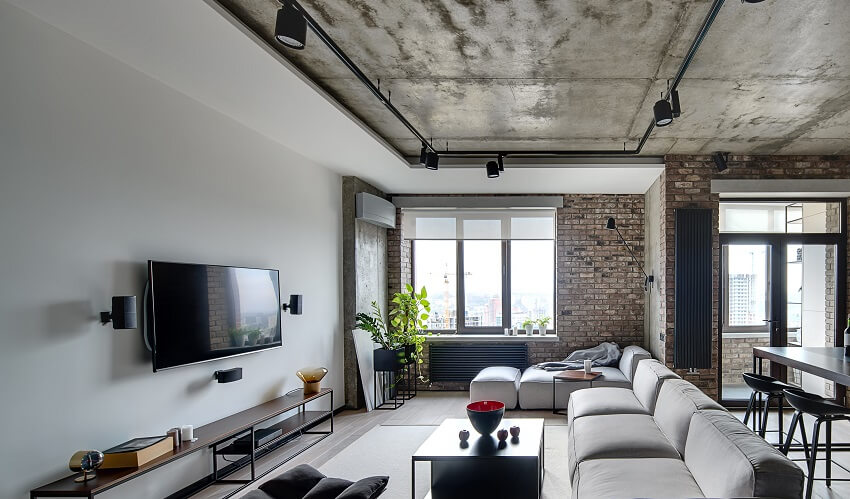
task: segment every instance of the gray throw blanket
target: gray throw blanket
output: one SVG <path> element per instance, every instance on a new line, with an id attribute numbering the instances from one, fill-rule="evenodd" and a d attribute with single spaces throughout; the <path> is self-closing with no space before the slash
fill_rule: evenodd
<path id="1" fill-rule="evenodd" d="M 616 366 L 621 356 L 620 349 L 616 343 L 611 342 L 609 343 L 602 343 L 598 346 L 587 349 L 575 351 L 562 361 L 558 362 L 545 362 L 537 364 L 532 367 L 549 371 L 556 371 L 584 369 L 584 360 L 591 360 L 594 367 Z"/>

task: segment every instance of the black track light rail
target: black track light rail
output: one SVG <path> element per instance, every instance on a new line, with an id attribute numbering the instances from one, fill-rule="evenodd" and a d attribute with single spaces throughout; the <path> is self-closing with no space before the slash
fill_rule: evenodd
<path id="1" fill-rule="evenodd" d="M 379 89 L 360 69 L 311 16 L 296 0 L 287 0 L 299 11 L 300 11 L 308 25 L 314 33 L 337 57 L 370 91 L 411 133 L 417 137 L 426 148 L 436 153 L 439 153 L 430 143 L 404 116 L 391 102 L 389 98 L 384 96 Z"/>
<path id="2" fill-rule="evenodd" d="M 438 151 L 424 135 L 417 130 L 391 102 L 389 97 L 383 95 L 380 90 L 360 69 L 296 0 L 285 0 L 293 5 L 303 16 L 308 25 L 315 34 L 380 102 L 429 150 L 445 158 L 478 157 L 490 157 L 495 156 L 523 158 L 582 156 L 616 156 L 625 157 L 639 155 L 656 126 L 655 120 L 651 121 L 635 149 L 615 150 L 609 149 L 597 150 L 474 150 Z M 668 101 L 679 85 L 725 1 L 726 0 L 714 0 L 699 30 L 677 72 L 672 82 L 668 87 L 663 99 Z"/>

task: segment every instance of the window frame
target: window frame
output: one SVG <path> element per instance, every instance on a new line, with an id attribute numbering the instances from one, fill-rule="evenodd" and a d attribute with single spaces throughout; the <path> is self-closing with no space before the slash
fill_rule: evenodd
<path id="1" fill-rule="evenodd" d="M 456 242 L 456 329 L 428 329 L 436 333 L 455 333 L 465 335 L 483 335 L 504 334 L 504 329 L 512 327 L 511 323 L 511 240 L 500 240 L 501 272 L 502 326 L 466 326 L 465 305 L 464 246 L 464 240 L 458 239 L 454 240 L 444 239 Z M 556 328 L 557 302 L 557 241 L 553 239 L 539 239 L 553 242 L 553 273 L 552 277 L 553 287 L 553 316 L 544 334 L 555 334 Z M 416 274 L 415 268 L 416 262 L 416 239 L 411 242 L 411 277 L 414 287 L 418 288 L 415 278 Z"/>

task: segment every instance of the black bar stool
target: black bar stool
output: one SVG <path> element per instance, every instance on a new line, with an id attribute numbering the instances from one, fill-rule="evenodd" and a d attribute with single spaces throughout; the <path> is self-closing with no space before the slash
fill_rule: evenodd
<path id="1" fill-rule="evenodd" d="M 788 454 L 798 422 L 802 432 L 804 449 L 808 466 L 806 494 L 807 499 L 811 499 L 819 442 L 819 435 L 821 424 L 826 423 L 826 434 L 825 453 L 826 469 L 825 478 L 820 480 L 825 480 L 828 488 L 832 481 L 850 481 L 850 479 L 832 479 L 832 422 L 837 421 L 850 421 L 850 409 L 844 407 L 817 395 L 808 393 L 798 389 L 793 388 L 785 390 L 785 396 L 795 411 L 782 453 Z M 810 452 L 807 445 L 803 418 L 803 413 L 815 417 L 815 423 Z"/>
<path id="2" fill-rule="evenodd" d="M 793 389 L 795 387 L 769 376 L 752 373 L 743 373 L 743 377 L 746 384 L 753 390 L 748 405 L 743 422 L 746 426 L 750 416 L 753 415 L 755 423 L 757 413 L 759 417 L 758 433 L 763 439 L 767 431 L 767 422 L 771 400 L 778 400 L 778 429 L 779 437 L 777 441 L 782 445 L 784 438 L 783 426 L 784 390 L 789 389 Z M 761 406 L 757 406 L 757 394 L 762 394 L 767 397 L 764 403 L 763 414 L 760 413 Z"/>

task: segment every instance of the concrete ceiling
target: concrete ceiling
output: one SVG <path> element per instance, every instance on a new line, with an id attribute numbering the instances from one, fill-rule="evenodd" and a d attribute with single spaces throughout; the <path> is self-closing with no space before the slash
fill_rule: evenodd
<path id="1" fill-rule="evenodd" d="M 372 80 L 381 79 L 381 89 L 392 90 L 392 102 L 441 149 L 448 140 L 451 149 L 505 149 L 622 148 L 623 141 L 634 147 L 651 119 L 652 105 L 678 68 L 710 5 L 710 0 L 428 0 L 409 2 L 386 0 L 300 0 L 302 4 Z M 727 0 L 680 88 L 684 115 L 669 127 L 656 130 L 644 149 L 644 155 L 706 153 L 718 150 L 754 154 L 850 154 L 850 20 L 847 0 L 820 0 L 816 2 L 769 0 L 752 5 Z M 303 51 L 288 50 L 272 40 L 278 0 L 216 0 L 404 155 L 418 154 L 418 141 L 373 97 L 312 33 L 308 33 L 307 46 Z"/>

